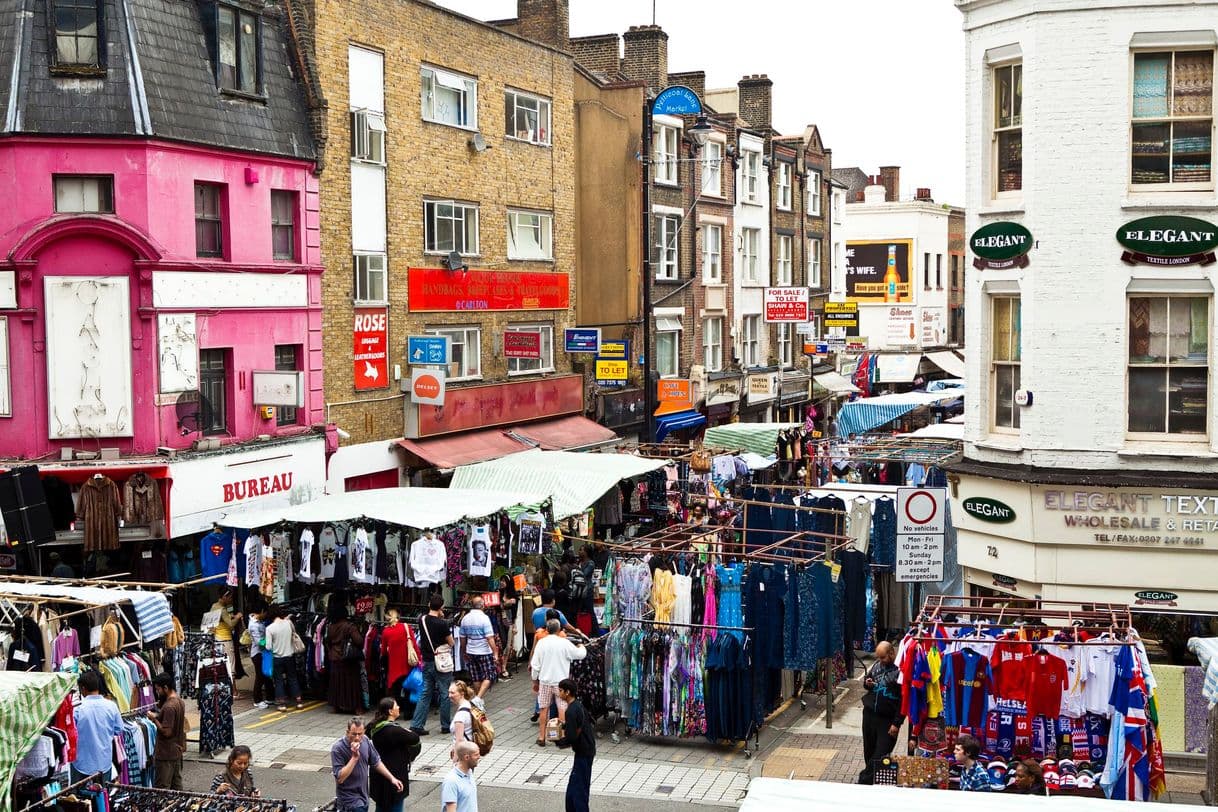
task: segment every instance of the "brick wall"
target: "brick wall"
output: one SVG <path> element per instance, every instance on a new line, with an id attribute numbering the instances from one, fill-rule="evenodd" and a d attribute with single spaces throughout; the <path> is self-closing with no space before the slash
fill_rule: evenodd
<path id="1" fill-rule="evenodd" d="M 763 73 L 744 77 L 738 82 L 739 96 L 739 115 L 751 127 L 758 130 L 768 130 L 772 122 L 772 81 Z"/>
<path id="2" fill-rule="evenodd" d="M 628 79 L 643 81 L 651 88 L 658 91 L 665 86 L 668 71 L 667 46 L 668 35 L 659 26 L 651 25 L 633 26 L 623 35 L 624 51 L 621 70 Z"/>
<path id="3" fill-rule="evenodd" d="M 575 38 L 570 38 L 569 43 L 576 63 L 590 71 L 611 74 L 619 71 L 621 60 L 621 45 L 619 36 L 616 33 Z"/>

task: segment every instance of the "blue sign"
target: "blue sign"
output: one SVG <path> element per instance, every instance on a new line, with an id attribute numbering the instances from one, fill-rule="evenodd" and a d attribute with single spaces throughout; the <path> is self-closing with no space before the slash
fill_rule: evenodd
<path id="1" fill-rule="evenodd" d="M 565 351 L 569 353 L 596 353 L 600 351 L 601 333 L 600 328 L 566 328 L 565 333 Z"/>
<path id="2" fill-rule="evenodd" d="M 408 363 L 414 365 L 447 365 L 449 361 L 449 339 L 444 336 L 408 336 L 407 359 Z"/>
<path id="3" fill-rule="evenodd" d="M 657 96 L 652 105 L 652 115 L 700 115 L 703 111 L 701 102 L 697 94 L 687 86 L 674 85 L 666 88 Z"/>

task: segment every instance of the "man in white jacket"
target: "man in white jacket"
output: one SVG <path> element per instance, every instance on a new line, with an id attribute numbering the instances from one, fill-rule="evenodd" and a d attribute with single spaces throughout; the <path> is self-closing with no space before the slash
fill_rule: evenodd
<path id="1" fill-rule="evenodd" d="M 559 636 L 562 626 L 559 620 L 550 619 L 546 622 L 547 635 L 536 643 L 530 663 L 534 691 L 537 695 L 540 708 L 538 746 L 544 747 L 546 743 L 545 735 L 551 699 L 556 702 L 560 720 L 564 717 L 567 705 L 558 693 L 558 684 L 569 677 L 571 663 L 584 658 L 587 653 L 582 644 L 574 644 L 565 638 Z"/>

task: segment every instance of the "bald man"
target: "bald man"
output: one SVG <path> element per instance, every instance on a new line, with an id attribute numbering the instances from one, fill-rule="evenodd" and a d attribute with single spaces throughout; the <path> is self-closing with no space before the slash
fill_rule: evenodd
<path id="1" fill-rule="evenodd" d="M 865 766 L 858 776 L 858 784 L 872 784 L 875 761 L 889 755 L 894 748 L 900 728 L 905 721 L 901 711 L 901 694 L 898 682 L 899 670 L 895 664 L 896 651 L 890 642 L 885 641 L 876 646 L 875 661 L 865 674 L 863 683 L 866 690 L 862 700 L 863 708 L 862 734 Z"/>
<path id="2" fill-rule="evenodd" d="M 478 746 L 474 742 L 462 741 L 456 744 L 454 750 L 454 766 L 441 785 L 441 799 L 443 812 L 478 812 L 477 787 L 474 778 L 474 771 L 481 757 Z"/>

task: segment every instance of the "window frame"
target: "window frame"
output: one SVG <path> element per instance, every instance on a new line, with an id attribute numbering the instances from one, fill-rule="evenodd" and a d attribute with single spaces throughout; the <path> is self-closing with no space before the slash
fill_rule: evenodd
<path id="1" fill-rule="evenodd" d="M 723 316 L 713 316 L 702 319 L 702 333 L 703 363 L 706 372 L 717 372 L 723 370 Z M 713 332 L 715 340 L 711 340 Z M 712 324 L 715 329 L 711 330 Z"/>
<path id="2" fill-rule="evenodd" d="M 823 284 L 821 271 L 822 267 L 821 254 L 823 239 L 816 237 L 809 237 L 807 241 L 807 260 L 806 264 L 808 288 L 821 288 Z"/>
<path id="3" fill-rule="evenodd" d="M 272 257 L 273 261 L 290 262 L 297 262 L 299 258 L 297 239 L 297 213 L 299 196 L 295 190 L 274 189 L 270 191 L 271 213 L 271 229 Z M 276 236 L 277 230 L 287 229 L 287 244 L 289 248 L 286 255 L 276 250 Z M 282 201 L 286 199 L 290 218 L 287 222 L 277 219 L 276 206 L 276 199 Z"/>
<path id="4" fill-rule="evenodd" d="M 793 206 L 792 187 L 793 165 L 785 161 L 778 160 L 776 164 L 776 209 L 784 211 L 791 211 Z"/>
<path id="5" fill-rule="evenodd" d="M 822 216 L 822 195 L 821 191 L 822 181 L 822 175 L 821 171 L 809 168 L 807 171 L 807 216 L 818 217 Z"/>
<path id="6" fill-rule="evenodd" d="M 679 280 L 680 266 L 680 247 L 679 242 L 681 226 L 681 215 L 668 212 L 658 212 L 653 210 L 653 232 L 654 230 L 652 269 L 654 279 L 658 281 L 670 282 Z M 666 271 L 671 264 L 671 275 Z M 671 236 L 668 232 L 671 223 Z"/>
<path id="7" fill-rule="evenodd" d="M 47 5 L 47 27 L 50 40 L 50 68 L 52 73 L 93 75 L 104 73 L 106 62 L 106 32 L 104 3 L 99 0 L 51 0 Z M 94 34 L 90 36 L 81 36 L 78 32 L 82 29 L 78 26 L 73 33 L 61 34 L 58 25 L 59 11 L 73 9 L 73 20 L 79 22 L 79 11 L 92 9 Z M 59 50 L 59 41 L 61 37 L 70 38 L 73 42 L 75 51 L 79 60 L 79 44 L 82 39 L 93 41 L 94 55 L 93 61 L 61 61 Z"/>
<path id="8" fill-rule="evenodd" d="M 1020 408 L 1015 402 L 1015 394 L 1021 387 L 1022 341 L 1022 304 L 1020 295 L 994 295 L 990 300 L 989 357 L 989 376 L 988 386 L 992 406 L 989 412 L 988 422 L 992 433 L 1016 435 L 1021 431 L 1021 417 Z M 999 357 L 999 302 L 1006 302 L 1006 336 L 1010 344 L 1004 353 L 1013 357 Z M 1000 374 L 1011 375 L 1010 385 L 1011 399 L 1009 403 L 999 404 Z M 1000 422 L 1000 410 L 1007 410 L 1006 423 Z"/>
<path id="9" fill-rule="evenodd" d="M 216 3 L 215 8 L 215 79 L 217 87 L 222 93 L 260 98 L 264 96 L 263 55 L 263 36 L 262 15 L 240 6 L 229 3 Z M 222 62 L 223 44 L 221 37 L 221 18 L 225 11 L 232 13 L 234 22 L 234 36 L 233 47 L 235 64 L 234 71 L 236 86 L 225 85 L 224 66 Z M 252 36 L 255 50 L 252 67 L 254 72 L 252 90 L 242 86 L 241 78 L 244 71 L 248 66 L 244 64 L 243 41 L 241 34 L 242 23 L 248 17 L 254 24 Z"/>
<path id="10" fill-rule="evenodd" d="M 1126 328 L 1130 329 L 1131 311 L 1134 300 L 1167 300 L 1167 305 L 1164 356 L 1163 360 L 1134 363 L 1131 356 L 1133 337 L 1131 333 L 1126 352 L 1126 370 L 1125 437 L 1133 441 L 1150 440 L 1161 442 L 1207 444 L 1210 436 L 1210 419 L 1213 401 L 1210 391 L 1212 383 L 1211 368 L 1214 356 L 1212 336 L 1214 325 L 1213 307 L 1214 299 L 1212 294 L 1182 292 L 1174 295 L 1137 293 L 1126 296 Z M 1174 370 L 1190 370 L 1204 372 L 1205 410 L 1201 422 L 1205 429 L 1201 432 L 1167 431 L 1171 424 L 1171 398 L 1172 390 L 1171 375 Z M 1173 360 L 1171 353 L 1173 341 L 1179 340 L 1172 331 L 1172 302 L 1188 302 L 1194 300 L 1203 301 L 1206 314 L 1205 334 L 1206 360 L 1202 363 L 1183 363 Z M 1130 410 L 1133 399 L 1133 370 L 1161 370 L 1165 379 L 1163 390 L 1166 401 L 1163 410 L 1164 432 L 1135 431 L 1130 429 Z"/>
<path id="11" fill-rule="evenodd" d="M 1022 198 L 1022 58 L 990 64 L 990 84 L 993 100 L 989 121 L 991 132 L 990 144 L 991 188 L 992 199 Z M 1017 136 L 1020 155 L 1017 166 L 1013 163 L 1004 169 L 1001 155 L 1004 137 Z M 1010 72 L 1011 100 L 1010 122 L 1002 125 L 1002 111 L 1001 74 L 1005 71 Z M 1018 185 L 1003 189 L 1002 175 L 1004 171 L 1018 173 Z"/>
<path id="12" fill-rule="evenodd" d="M 387 166 L 386 148 L 387 131 L 384 112 L 363 108 L 350 110 L 351 148 L 351 159 L 358 162 L 381 166 Z"/>
<path id="13" fill-rule="evenodd" d="M 472 76 L 435 65 L 425 63 L 420 66 L 420 114 L 423 121 L 470 131 L 478 131 L 478 80 Z M 454 77 L 462 81 L 463 88 L 459 90 L 440 81 L 441 86 L 461 95 L 461 113 L 455 123 L 436 117 L 435 108 L 437 79 L 441 77 L 441 73 L 445 77 Z M 430 115 L 429 108 L 428 85 L 430 81 Z"/>
<path id="14" fill-rule="evenodd" d="M 202 436 L 217 436 L 229 434 L 228 421 L 228 399 L 230 392 L 229 377 L 231 370 L 230 358 L 231 353 L 229 348 L 199 348 L 199 383 L 200 395 L 208 400 L 211 406 L 210 414 L 204 410 L 202 400 L 199 405 L 199 415 L 197 429 Z M 209 364 L 219 358 L 219 369 L 209 368 Z M 216 392 L 220 393 L 218 398 L 211 395 Z M 219 423 L 214 422 L 217 415 L 220 417 Z"/>
<path id="15" fill-rule="evenodd" d="M 9 320 L 7 316 L 0 316 L 0 417 L 12 417 L 12 371 L 9 330 Z"/>
<path id="16" fill-rule="evenodd" d="M 745 203 L 760 205 L 759 184 L 761 161 L 761 152 L 753 149 L 740 149 L 741 161 L 741 201 Z"/>
<path id="17" fill-rule="evenodd" d="M 1212 46 L 1149 47 L 1132 49 L 1130 53 L 1129 166 L 1128 189 L 1132 192 L 1180 191 L 1211 191 L 1215 189 L 1214 161 L 1216 154 L 1214 145 L 1215 133 L 1215 89 L 1218 82 L 1218 49 Z M 1175 115 L 1176 63 L 1178 55 L 1208 53 L 1210 57 L 1209 115 Z M 1167 115 L 1135 117 L 1136 107 L 1135 87 L 1138 57 L 1170 55 L 1170 71 L 1167 78 Z M 1182 139 L 1176 135 L 1176 124 L 1198 125 L 1198 134 L 1203 128 L 1205 135 L 1183 136 L 1187 138 L 1208 138 L 1210 142 L 1208 157 L 1209 179 L 1205 181 L 1175 181 L 1176 142 Z M 1156 153 L 1135 153 L 1137 127 L 1166 126 L 1168 130 L 1166 139 L 1168 178 L 1167 182 L 1135 182 L 1134 177 L 1134 161 L 1140 157 L 1155 157 Z M 1195 151 L 1186 154 L 1200 156 L 1206 153 Z"/>
<path id="18" fill-rule="evenodd" d="M 553 104 L 551 99 L 534 93 L 507 87 L 505 91 L 505 130 L 504 134 L 506 139 L 535 145 L 548 147 L 552 146 L 552 112 Z M 536 113 L 538 117 L 538 138 L 521 138 L 519 134 L 520 130 L 513 126 L 509 126 L 516 118 L 522 108 L 520 104 L 521 99 L 537 103 Z M 545 105 L 545 120 L 543 125 L 541 121 L 541 106 Z M 508 114 L 509 104 L 513 115 L 509 118 Z"/>
<path id="19" fill-rule="evenodd" d="M 710 139 L 703 148 L 703 156 L 700 162 L 702 175 L 701 184 L 701 195 L 723 198 L 722 167 L 723 163 L 724 143 Z M 712 158 L 710 154 L 713 149 L 716 153 L 716 157 Z M 713 187 L 707 180 L 714 179 Z"/>
<path id="20" fill-rule="evenodd" d="M 352 255 L 352 265 L 353 277 L 352 285 L 353 303 L 358 306 L 373 305 L 388 305 L 388 275 L 387 256 L 386 252 L 366 251 L 355 251 Z M 379 274 L 382 296 L 378 298 L 369 298 L 366 294 L 371 292 L 371 279 L 373 274 Z M 378 270 L 370 267 L 373 259 L 379 260 L 381 266 Z M 361 272 L 368 278 L 361 284 Z M 361 270 L 361 260 L 364 260 L 365 268 Z"/>
<path id="21" fill-rule="evenodd" d="M 761 314 L 748 314 L 741 317 L 741 364 L 745 369 L 762 366 L 761 345 Z"/>
<path id="22" fill-rule="evenodd" d="M 780 286 L 791 286 L 793 282 L 793 236 L 781 234 L 776 238 L 775 267 L 776 274 L 775 285 Z"/>
<path id="23" fill-rule="evenodd" d="M 505 332 L 541 332 L 541 359 L 506 358 L 509 377 L 550 373 L 555 372 L 555 365 L 553 335 L 554 328 L 552 323 L 518 323 L 505 326 Z M 537 363 L 538 368 L 521 368 L 523 365 Z"/>
<path id="24" fill-rule="evenodd" d="M 674 378 L 679 376 L 680 370 L 681 330 L 656 330 L 656 371 L 660 378 Z M 662 336 L 672 336 L 672 346 L 666 359 L 665 352 L 661 347 L 661 340 Z"/>
<path id="25" fill-rule="evenodd" d="M 724 225 L 719 223 L 702 223 L 702 240 L 703 244 L 702 257 L 702 279 L 704 285 L 718 285 L 723 284 L 723 275 L 722 254 Z M 712 241 L 710 236 L 713 232 L 716 238 Z"/>
<path id="26" fill-rule="evenodd" d="M 760 272 L 761 229 L 752 227 L 741 227 L 741 282 L 747 284 L 764 284 Z"/>
<path id="27" fill-rule="evenodd" d="M 785 369 L 794 368 L 794 353 L 793 324 L 785 322 L 781 322 L 776 325 L 777 355 L 780 367 Z"/>
<path id="28" fill-rule="evenodd" d="M 54 213 L 85 214 L 115 214 L 114 189 L 114 176 L 110 174 L 64 173 L 52 173 L 52 199 Z M 97 195 L 100 202 L 104 197 L 105 203 L 99 203 L 99 208 L 93 209 L 83 207 L 79 209 L 60 209 L 59 204 L 60 182 L 87 182 L 94 181 L 99 183 Z M 84 190 L 82 186 L 82 202 L 84 198 Z"/>
<path id="29" fill-rule="evenodd" d="M 457 382 L 479 380 L 483 379 L 483 368 L 481 360 L 481 326 L 475 325 L 439 325 L 425 328 L 426 334 L 448 337 L 451 359 L 453 355 L 452 348 L 459 346 L 463 347 L 461 361 L 451 360 L 446 369 L 448 382 Z M 476 371 L 470 371 L 469 353 L 470 348 L 476 349 Z M 458 363 L 460 367 L 455 375 L 453 367 Z M 460 340 L 453 339 L 457 334 L 461 335 Z"/>
<path id="30" fill-rule="evenodd" d="M 507 213 L 507 259 L 515 261 L 527 261 L 550 262 L 554 261 L 553 232 L 553 212 L 519 208 L 508 208 Z M 537 217 L 538 242 L 544 252 L 538 256 L 528 256 L 517 254 L 519 241 L 517 230 L 520 226 L 518 220 L 522 217 Z"/>
<path id="31" fill-rule="evenodd" d="M 454 250 L 464 257 L 473 257 L 480 256 L 480 204 L 446 199 L 437 199 L 425 198 L 423 202 L 424 230 L 424 255 L 446 256 Z M 437 209 L 441 206 L 451 206 L 454 213 L 450 220 L 453 224 L 453 248 L 436 247 L 437 235 L 437 228 L 440 218 Z M 457 248 L 457 222 L 461 222 L 462 246 L 468 250 L 469 246 L 464 244 L 468 237 L 466 231 L 468 227 L 467 217 L 469 211 L 473 211 L 473 251 Z M 463 213 L 459 221 L 455 214 L 459 210 Z"/>
<path id="32" fill-rule="evenodd" d="M 297 344 L 287 344 L 274 346 L 275 361 L 274 370 L 279 371 L 300 371 L 301 351 L 301 346 Z M 276 427 L 298 425 L 301 410 L 294 406 L 277 406 L 276 411 Z M 291 360 L 286 360 L 286 350 L 291 350 Z"/>
<path id="33" fill-rule="evenodd" d="M 225 257 L 228 232 L 226 213 L 226 184 L 196 180 L 193 185 L 195 205 L 196 257 L 213 259 Z M 201 248 L 200 223 L 214 223 L 217 233 L 215 250 Z M 210 216 L 207 210 L 207 201 L 200 201 L 200 192 L 205 189 L 212 190 L 215 195 L 216 212 L 214 216 Z M 200 202 L 204 208 L 200 211 Z"/>
<path id="34" fill-rule="evenodd" d="M 664 185 L 679 186 L 680 181 L 679 164 L 679 151 L 681 128 L 665 124 L 654 124 L 652 139 L 653 183 Z M 671 151 L 667 148 L 671 145 Z"/>

